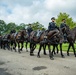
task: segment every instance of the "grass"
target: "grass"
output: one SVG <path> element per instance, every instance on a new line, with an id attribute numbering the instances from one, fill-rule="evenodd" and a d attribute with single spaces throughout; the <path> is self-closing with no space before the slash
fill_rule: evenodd
<path id="1" fill-rule="evenodd" d="M 68 49 L 69 44 L 67 43 L 66 43 L 62 45 L 62 49 L 63 51 L 67 51 Z M 39 49 L 39 44 L 37 44 L 36 49 Z M 70 51 L 71 53 L 73 50 L 71 46 Z M 46 47 L 46 50 L 48 50 L 48 47 Z M 59 45 L 58 48 L 60 51 Z M 28 43 L 28 47 L 29 49 L 29 45 Z M 53 49 L 52 45 L 51 48 L 52 49 Z M 76 44 L 73 45 L 76 46 Z M 25 44 L 26 44 L 26 43 L 25 42 Z M 26 48 L 26 47 L 25 46 L 25 48 Z M 75 48 L 76 48 L 76 47 L 75 46 Z"/>

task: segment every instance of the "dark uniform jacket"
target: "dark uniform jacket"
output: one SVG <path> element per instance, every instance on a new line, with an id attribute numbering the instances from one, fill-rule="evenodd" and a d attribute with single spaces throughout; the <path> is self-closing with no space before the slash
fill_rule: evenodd
<path id="1" fill-rule="evenodd" d="M 60 28 L 66 27 L 66 24 L 65 23 L 61 23 Z"/>
<path id="2" fill-rule="evenodd" d="M 30 33 L 34 30 L 30 27 L 28 27 L 27 29 L 29 36 L 30 34 Z"/>
<path id="3" fill-rule="evenodd" d="M 50 22 L 48 28 L 48 30 L 51 30 L 58 29 L 58 26 L 57 28 L 56 23 L 52 22 Z"/>
<path id="4" fill-rule="evenodd" d="M 10 33 L 11 34 L 16 32 L 16 30 L 11 30 Z"/>

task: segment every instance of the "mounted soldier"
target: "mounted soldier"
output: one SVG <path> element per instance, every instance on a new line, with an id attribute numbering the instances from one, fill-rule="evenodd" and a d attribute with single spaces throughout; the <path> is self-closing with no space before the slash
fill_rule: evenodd
<path id="1" fill-rule="evenodd" d="M 59 33 L 59 29 L 56 25 L 55 21 L 55 17 L 52 17 L 51 19 L 51 23 L 50 21 L 48 28 L 48 31 L 52 31 L 50 32 L 54 34 L 52 35 L 57 35 Z M 53 37 L 52 40 L 53 42 Z"/>
<path id="2" fill-rule="evenodd" d="M 62 19 L 62 24 L 61 22 L 60 27 L 63 33 L 64 39 L 65 44 L 67 41 L 67 35 L 65 31 L 66 29 L 66 20 L 64 19 Z"/>
<path id="3" fill-rule="evenodd" d="M 51 31 L 59 28 L 56 26 L 55 19 L 53 16 L 51 19 L 52 22 L 49 23 L 48 30 Z"/>
<path id="4" fill-rule="evenodd" d="M 31 25 L 30 23 L 27 29 L 28 34 L 30 37 L 30 34 L 33 30 L 31 26 Z"/>
<path id="5" fill-rule="evenodd" d="M 10 34 L 15 33 L 17 31 L 14 29 L 13 28 L 10 32 Z"/>

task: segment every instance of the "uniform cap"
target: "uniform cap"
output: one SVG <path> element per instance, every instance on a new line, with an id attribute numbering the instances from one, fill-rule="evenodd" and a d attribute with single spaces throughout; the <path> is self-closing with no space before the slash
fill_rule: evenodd
<path id="1" fill-rule="evenodd" d="M 51 20 L 55 20 L 55 17 L 52 17 Z"/>

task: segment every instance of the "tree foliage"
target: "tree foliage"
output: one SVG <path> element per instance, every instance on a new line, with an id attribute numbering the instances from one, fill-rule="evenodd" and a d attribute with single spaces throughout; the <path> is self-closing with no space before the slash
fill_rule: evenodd
<path id="1" fill-rule="evenodd" d="M 6 23 L 2 20 L 0 20 L 0 34 L 2 34 L 6 32 Z"/>
<path id="2" fill-rule="evenodd" d="M 71 16 L 70 18 L 70 15 L 66 13 L 59 13 L 58 18 L 56 20 L 57 25 L 60 26 L 60 25 L 62 21 L 62 19 L 66 19 L 66 24 L 71 28 L 72 28 L 76 27 L 76 24 L 73 20 Z"/>
<path id="3" fill-rule="evenodd" d="M 11 30 L 16 29 L 16 24 L 12 22 L 11 22 L 7 24 L 6 29 L 6 33 L 9 33 Z"/>
<path id="4" fill-rule="evenodd" d="M 43 25 L 38 22 L 34 22 L 36 23 L 32 23 L 32 26 L 33 30 L 41 30 L 45 29 Z"/>
<path id="5" fill-rule="evenodd" d="M 27 28 L 29 25 L 30 24 L 26 24 L 22 23 L 20 25 L 14 24 L 16 23 L 11 22 L 7 24 L 2 20 L 0 20 L 0 33 L 3 34 L 10 33 L 10 31 L 14 29 L 18 32 L 20 30 L 25 28 L 26 30 Z M 41 29 L 39 30 L 45 29 L 43 25 L 38 22 L 34 22 L 36 23 L 32 23 L 31 25 L 33 29 L 34 30 L 36 30 Z"/>

